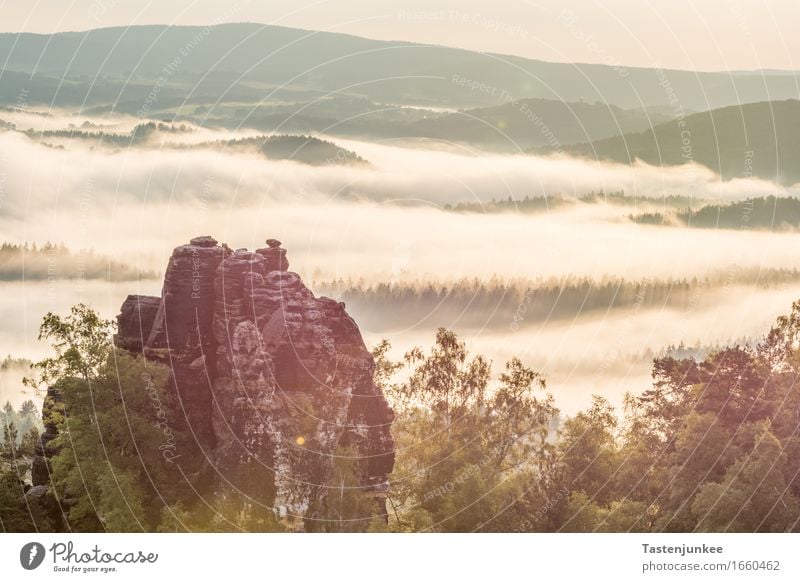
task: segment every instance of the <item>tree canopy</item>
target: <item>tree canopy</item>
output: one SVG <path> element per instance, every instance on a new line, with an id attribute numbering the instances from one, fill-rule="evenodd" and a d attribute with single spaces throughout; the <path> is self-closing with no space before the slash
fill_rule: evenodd
<path id="1" fill-rule="evenodd" d="M 447 329 L 439 329 L 430 350 L 414 348 L 395 360 L 387 340 L 374 347 L 375 380 L 395 408 L 396 463 L 388 495 L 388 519 L 359 491 L 357 454 L 340 446 L 320 509 L 321 520 L 308 526 L 315 531 L 512 531 L 800 532 L 800 388 L 800 301 L 756 344 L 715 349 L 702 358 L 659 357 L 653 361 L 653 385 L 638 394 L 627 394 L 623 410 L 615 410 L 604 397 L 594 396 L 588 409 L 563 418 L 542 376 L 514 357 L 495 372 L 487 358 L 469 352 L 466 342 Z M 43 426 L 58 428 L 46 448 L 51 451 L 48 488 L 62 514 L 48 512 L 31 499 L 28 478 L 33 456 L 44 444 L 39 410 L 33 401 L 2 408 L 0 454 L 0 520 L 5 531 L 277 531 L 284 527 L 269 507 L 259 507 L 225 496 L 204 498 L 202 462 L 177 464 L 163 452 L 165 442 L 189 455 L 191 448 L 172 402 L 168 368 L 113 348 L 112 324 L 80 304 L 65 317 L 47 314 L 39 336 L 51 343 L 54 355 L 35 364 L 33 385 L 48 387 Z"/>

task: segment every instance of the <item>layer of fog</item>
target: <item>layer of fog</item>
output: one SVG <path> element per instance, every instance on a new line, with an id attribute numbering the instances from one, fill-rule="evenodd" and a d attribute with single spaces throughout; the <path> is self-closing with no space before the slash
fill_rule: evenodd
<path id="1" fill-rule="evenodd" d="M 575 206 L 538 215 L 449 213 L 437 208 L 446 202 L 618 190 L 637 196 L 692 195 L 707 199 L 735 199 L 753 195 L 794 193 L 754 179 L 722 182 L 711 171 L 695 166 L 676 168 L 606 165 L 576 160 L 487 155 L 353 142 L 338 142 L 368 159 L 372 167 L 313 167 L 223 151 L 138 149 L 111 154 L 76 143 L 63 151 L 45 147 L 16 132 L 0 132 L 0 238 L 12 242 L 63 242 L 73 249 L 89 248 L 139 268 L 162 271 L 173 248 L 199 234 L 210 234 L 234 247 L 260 247 L 268 236 L 283 240 L 292 266 L 308 283 L 340 277 L 379 282 L 427 279 L 443 281 L 472 277 L 530 278 L 605 275 L 629 279 L 698 276 L 731 268 L 797 268 L 800 264 L 800 234 L 702 230 L 633 225 L 625 217 L 633 209 L 600 204 Z M 569 324 L 553 324 L 514 333 L 471 333 L 475 348 L 499 362 L 516 352 L 547 373 L 560 405 L 568 411 L 584 405 L 591 391 L 603 392 L 617 402 L 624 389 L 644 389 L 650 366 L 645 362 L 629 369 L 604 362 L 630 361 L 631 350 L 660 349 L 668 343 L 721 341 L 762 332 L 800 293 L 794 287 L 771 291 L 741 290 L 684 316 L 667 311 L 615 314 L 605 319 L 579 318 Z M 34 340 L 41 316 L 48 311 L 64 312 L 73 304 L 84 300 L 111 318 L 127 293 L 159 293 L 159 280 L 118 283 L 2 283 L 0 353 L 40 358 L 46 348 Z M 398 346 L 431 343 L 433 329 L 390 337 Z M 370 342 L 384 335 L 379 329 L 367 330 Z"/>
<path id="2" fill-rule="evenodd" d="M 210 234 L 234 247 L 259 248 L 268 236 L 283 240 L 293 269 L 309 280 L 348 278 L 377 282 L 429 279 L 444 281 L 465 278 L 539 278 L 581 275 L 598 278 L 606 275 L 633 280 L 645 277 L 690 277 L 735 266 L 739 268 L 797 268 L 800 264 L 800 234 L 649 227 L 632 224 L 620 216 L 626 209 L 600 205 L 585 205 L 533 217 L 510 214 L 480 215 L 446 213 L 434 209 L 408 208 L 362 203 L 276 203 L 259 207 L 240 206 L 224 209 L 205 207 L 200 199 L 193 204 L 127 203 L 101 210 L 91 205 L 85 212 L 66 205 L 31 212 L 30 220 L 0 220 L 3 235 L 12 240 L 63 241 L 72 248 L 93 247 L 97 252 L 130 263 L 134 268 L 162 270 L 173 248 L 200 234 Z"/>
<path id="3" fill-rule="evenodd" d="M 723 181 L 709 169 L 692 164 L 676 167 L 656 167 L 638 163 L 634 167 L 561 157 L 548 158 L 520 155 L 494 155 L 465 150 L 456 151 L 340 140 L 336 142 L 372 162 L 372 168 L 334 166 L 312 167 L 222 151 L 173 150 L 156 147 L 145 149 L 136 148 L 112 154 L 77 140 L 64 150 L 49 149 L 17 132 L 0 133 L 0 148 L 7 195 L 24 195 L 31 203 L 48 204 L 75 196 L 91 183 L 98 202 L 150 200 L 177 203 L 190 201 L 209 182 L 216 184 L 208 202 L 247 204 L 271 203 L 276 200 L 320 198 L 324 200 L 354 196 L 379 201 L 419 201 L 435 205 L 463 201 L 488 201 L 494 198 L 523 198 L 527 196 L 625 190 L 631 196 L 657 198 L 667 195 L 690 195 L 705 199 L 739 199 L 747 196 L 795 192 L 755 178 Z M 227 139 L 232 133 L 201 130 L 207 134 L 192 140 Z M 180 133 L 165 138 L 183 140 Z"/>
<path id="4" fill-rule="evenodd" d="M 0 359 L 7 355 L 37 359 L 47 355 L 49 349 L 46 343 L 37 341 L 39 326 L 44 315 L 48 312 L 66 315 L 71 307 L 78 303 L 87 303 L 100 312 L 104 317 L 111 318 L 118 314 L 121 303 L 128 294 L 160 294 L 161 282 L 156 280 L 110 283 L 102 281 L 55 281 L 17 282 L 5 282 L 1 284 L 0 311 Z"/>
<path id="5" fill-rule="evenodd" d="M 0 322 L 0 360 L 9 355 L 19 358 L 27 358 L 35 361 L 51 355 L 49 346 L 44 342 L 36 341 L 43 315 L 50 312 L 66 315 L 71 307 L 78 303 L 85 303 L 90 305 L 106 318 L 115 317 L 124 298 L 129 294 L 141 293 L 159 295 L 161 282 L 153 280 L 137 282 L 110 283 L 102 281 L 80 281 L 53 280 L 49 281 L 0 282 Z M 39 402 L 42 396 L 31 389 L 23 386 L 21 380 L 29 372 L 16 366 L 0 372 L 0 406 L 8 399 L 17 407 L 24 399 L 31 398 Z"/>
<path id="6" fill-rule="evenodd" d="M 459 278 L 463 276 L 541 276 L 567 274 L 638 276 L 669 276 L 702 272 L 730 264 L 796 267 L 800 262 L 800 248 L 794 235 L 755 232 L 707 231 L 636 226 L 623 217 L 632 209 L 591 205 L 532 216 L 508 214 L 462 215 L 437 211 L 438 204 L 457 201 L 625 188 L 630 195 L 693 194 L 702 198 L 731 197 L 772 192 L 776 189 L 753 181 L 718 182 L 709 172 L 701 186 L 686 180 L 688 169 L 608 166 L 573 160 L 551 160 L 518 156 L 470 156 L 366 144 L 346 144 L 373 161 L 373 168 L 314 167 L 216 151 L 130 150 L 112 155 L 78 146 L 62 151 L 44 147 L 17 133 L 0 133 L 0 228 L 4 239 L 14 242 L 64 242 L 72 248 L 87 248 L 149 268 L 161 269 L 171 248 L 198 234 L 208 233 L 235 246 L 259 246 L 268 235 L 285 241 L 294 266 L 309 275 L 320 269 L 328 276 Z M 397 207 L 399 202 L 416 201 L 429 207 Z"/>
<path id="7" fill-rule="evenodd" d="M 542 373 L 560 408 L 569 415 L 589 405 L 591 394 L 603 395 L 619 408 L 626 392 L 639 393 L 651 385 L 652 358 L 669 346 L 688 345 L 709 347 L 731 345 L 744 340 L 756 340 L 766 333 L 779 315 L 790 312 L 792 302 L 800 296 L 800 285 L 795 284 L 778 290 L 760 290 L 744 287 L 734 287 L 706 297 L 690 309 L 634 309 L 615 311 L 605 316 L 578 317 L 568 322 L 547 322 L 536 328 L 514 330 L 510 325 L 506 331 L 460 330 L 460 336 L 467 344 L 472 354 L 482 354 L 492 360 L 495 376 L 512 356 L 519 356 L 528 365 Z M 413 346 L 431 346 L 435 331 L 430 329 L 415 328 L 408 331 L 388 333 L 373 329 L 365 332 L 368 343 L 374 344 L 383 339 L 389 339 L 393 347 L 391 355 L 396 358 Z"/>
<path id="8" fill-rule="evenodd" d="M 13 366 L 6 369 L 0 369 L 0 406 L 4 406 L 6 402 L 10 402 L 13 407 L 18 410 L 23 401 L 30 399 L 40 405 L 43 399 L 43 395 L 39 391 L 23 385 L 23 378 L 30 375 L 25 366 Z"/>
<path id="9" fill-rule="evenodd" d="M 771 290 L 734 286 L 706 293 L 688 309 L 623 309 L 600 315 L 576 315 L 574 320 L 545 322 L 538 326 L 516 329 L 509 321 L 506 329 L 456 329 L 473 353 L 483 354 L 493 361 L 495 374 L 511 356 L 520 356 L 526 364 L 543 373 L 562 411 L 571 414 L 588 405 L 591 394 L 601 394 L 619 406 L 626 391 L 638 392 L 649 387 L 652 356 L 670 345 L 717 346 L 760 337 L 769 329 L 778 315 L 788 312 L 792 302 L 800 296 L 800 285 L 792 284 Z M 0 316 L 4 323 L 0 331 L 0 353 L 37 359 L 48 354 L 48 346 L 35 340 L 41 316 L 48 311 L 66 313 L 71 305 L 80 301 L 89 303 L 105 317 L 113 318 L 128 293 L 159 294 L 159 282 L 125 283 L 83 282 L 57 282 L 5 283 L 0 304 Z M 405 331 L 361 329 L 369 347 L 386 338 L 394 345 L 393 355 L 398 356 L 412 346 L 430 347 L 435 334 L 434 328 L 421 325 Z M 21 371 L 12 371 L 0 377 L 0 401 L 11 400 L 16 404 L 29 397 L 39 398 L 29 390 L 21 389 Z"/>

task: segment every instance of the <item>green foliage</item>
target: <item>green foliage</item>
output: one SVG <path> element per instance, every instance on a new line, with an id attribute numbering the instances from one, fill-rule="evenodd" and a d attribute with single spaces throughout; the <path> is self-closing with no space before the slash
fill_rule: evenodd
<path id="1" fill-rule="evenodd" d="M 721 348 L 697 359 L 657 358 L 653 368 L 654 385 L 637 396 L 627 395 L 623 414 L 618 414 L 603 397 L 594 396 L 591 407 L 559 422 L 559 414 L 541 376 L 513 357 L 496 376 L 485 358 L 471 355 L 465 343 L 453 332 L 440 328 L 430 351 L 413 348 L 398 362 L 388 358 L 392 347 L 385 340 L 374 349 L 376 382 L 397 411 L 392 430 L 396 445 L 396 463 L 388 496 L 388 522 L 372 490 L 363 487 L 356 450 L 338 448 L 331 474 L 324 477 L 325 493 L 320 495 L 305 529 L 316 531 L 460 531 L 639 531 L 792 532 L 800 530 L 800 438 L 797 434 L 800 404 L 800 301 L 782 318 L 758 345 Z M 173 431 L 167 369 L 112 348 L 109 324 L 83 305 L 75 307 L 66 319 L 49 313 L 40 334 L 53 343 L 55 355 L 34 366 L 52 384 L 45 406 L 46 422 L 59 428 L 52 450 L 50 495 L 62 502 L 68 527 L 74 531 L 277 531 L 290 526 L 276 517 L 268 494 L 264 502 L 223 491 L 198 504 L 196 494 L 205 490 L 201 470 L 189 474 L 162 453 L 165 447 L 184 453 L 180 429 Z M 24 479 L 39 441 L 38 409 L 28 400 L 17 411 L 8 403 L 0 414 L 4 434 L 0 447 L 0 520 L 5 531 L 31 531 L 54 527 L 42 504 L 27 496 Z M 309 403 L 298 399 L 296 415 L 315 417 Z M 302 471 L 315 476 L 313 460 L 303 460 Z"/>
<path id="2" fill-rule="evenodd" d="M 485 402 L 489 373 L 489 363 L 480 355 L 468 362 L 466 346 L 453 332 L 440 328 L 437 333 L 435 344 L 430 354 L 426 356 L 418 349 L 413 349 L 406 354 L 405 361 L 414 367 L 410 379 L 399 387 L 397 394 L 401 404 L 406 406 L 419 404 L 430 409 L 444 421 L 447 428 L 472 407 L 479 407 Z"/>
<path id="3" fill-rule="evenodd" d="M 797 462 L 800 445 L 797 430 L 800 406 L 800 301 L 756 347 L 738 346 L 716 350 L 701 360 L 661 357 L 654 362 L 654 386 L 638 396 L 629 395 L 621 418 L 604 399 L 594 396 L 591 407 L 565 420 L 555 435 L 548 427 L 556 412 L 550 399 L 533 396 L 545 384 L 516 358 L 492 385 L 487 364 L 479 357 L 470 359 L 463 344 L 450 332 L 440 330 L 430 355 L 414 349 L 405 357 L 408 373 L 386 359 L 389 345 L 381 344 L 376 351 L 379 384 L 393 397 L 399 414 L 393 426 L 398 451 L 390 498 L 390 527 L 396 531 L 738 531 L 798 531 L 800 527 L 800 482 Z M 406 379 L 392 384 L 393 373 Z"/>
<path id="4" fill-rule="evenodd" d="M 369 530 L 380 531 L 382 520 L 376 513 L 378 505 L 366 490 L 360 485 L 358 467 L 358 450 L 348 447 L 338 447 L 335 453 L 332 473 L 326 484 L 324 498 L 322 502 L 322 510 L 314 522 L 307 524 L 306 529 L 330 532 L 356 532 Z"/>
<path id="5" fill-rule="evenodd" d="M 558 475 L 559 485 L 565 486 L 574 491 L 580 491 L 599 503 L 605 503 L 612 500 L 611 479 L 617 466 L 619 453 L 614 434 L 618 421 L 606 399 L 594 396 L 591 408 L 565 421 L 562 429 L 559 434 L 558 451 L 559 460 Z"/>
<path id="6" fill-rule="evenodd" d="M 46 314 L 40 327 L 38 339 L 49 341 L 55 353 L 53 357 L 42 360 L 31 367 L 38 373 L 38 378 L 25 378 L 25 384 L 30 386 L 49 385 L 66 378 L 79 378 L 85 382 L 90 382 L 96 378 L 106 364 L 112 350 L 111 335 L 113 322 L 100 318 L 98 314 L 84 304 L 79 304 L 71 308 L 70 314 L 64 318 L 50 312 Z"/>
<path id="7" fill-rule="evenodd" d="M 23 403 L 16 412 L 8 401 L 0 414 L 0 531 L 17 532 L 49 531 L 52 527 L 51 521 L 41 506 L 34 500 L 30 500 L 25 497 L 26 487 L 25 479 L 32 466 L 32 458 L 39 440 L 39 428 L 41 424 L 35 404 L 29 400 Z"/>
<path id="8" fill-rule="evenodd" d="M 781 443 L 771 432 L 767 423 L 761 423 L 749 452 L 730 464 L 721 480 L 703 484 L 692 502 L 691 511 L 697 521 L 696 529 L 703 531 L 770 532 L 792 531 L 800 514 L 800 503 L 795 495 L 790 494 L 787 480 L 788 462 Z"/>
<path id="9" fill-rule="evenodd" d="M 165 389 L 168 375 L 166 369 L 120 352 L 112 352 L 105 363 L 98 368 L 92 382 L 77 378 L 67 378 L 56 384 L 62 400 L 61 406 L 53 413 L 60 433 L 53 445 L 62 448 L 52 461 L 52 483 L 59 498 L 73 500 L 68 515 L 71 527 L 79 531 L 140 531 L 153 529 L 160 518 L 160 508 L 176 494 L 177 468 L 161 453 L 167 440 L 154 401 L 166 401 Z"/>
<path id="10" fill-rule="evenodd" d="M 480 356 L 471 358 L 464 343 L 452 332 L 440 328 L 433 348 L 427 356 L 419 349 L 411 350 L 403 359 L 410 372 L 405 380 L 388 389 L 400 414 L 392 426 L 398 454 L 390 495 L 390 528 L 395 531 L 464 531 L 505 529 L 505 517 L 516 511 L 535 471 L 537 460 L 547 449 L 547 427 L 555 413 L 551 397 L 537 398 L 536 393 L 545 389 L 543 381 L 517 359 L 510 360 L 494 391 L 490 385 L 490 363 Z M 397 367 L 385 362 L 386 345 L 375 351 L 379 371 Z"/>
<path id="11" fill-rule="evenodd" d="M 21 439 L 19 450 L 20 455 L 27 456 L 33 456 L 40 437 L 39 429 L 35 426 L 32 426 L 29 430 L 25 432 Z"/>
<path id="12" fill-rule="evenodd" d="M 564 513 L 568 518 L 560 530 L 564 531 L 585 532 L 647 532 L 646 523 L 641 517 L 647 513 L 647 505 L 643 503 L 629 500 L 615 500 L 606 505 L 599 504 L 580 489 L 570 494 Z"/>
<path id="13" fill-rule="evenodd" d="M 720 350 L 701 361 L 666 358 L 654 362 L 654 388 L 628 400 L 629 431 L 624 438 L 621 451 L 622 458 L 635 468 L 620 472 L 615 480 L 626 497 L 647 502 L 655 531 L 797 531 L 800 523 L 800 485 L 796 461 L 798 412 L 800 405 L 797 377 L 800 372 L 797 339 L 800 335 L 800 304 L 795 303 L 790 315 L 779 318 L 776 325 L 759 345 L 752 348 L 738 346 Z"/>
<path id="14" fill-rule="evenodd" d="M 14 464 L 11 468 L 0 470 L 0 532 L 43 532 L 52 531 L 53 526 L 52 522 L 41 505 L 36 504 L 34 500 L 28 499 L 25 495 L 25 485 L 22 479 L 25 466 Z"/>
<path id="15" fill-rule="evenodd" d="M 181 474 L 171 456 L 164 456 L 165 448 L 175 448 L 175 436 L 171 431 L 170 400 L 166 390 L 169 375 L 167 368 L 114 349 L 111 342 L 112 325 L 86 306 L 77 305 L 66 318 L 50 313 L 43 319 L 39 338 L 50 341 L 55 355 L 33 365 L 39 376 L 29 384 L 48 383 L 57 398 L 45 407 L 47 423 L 57 426 L 57 437 L 48 445 L 56 452 L 50 463 L 50 494 L 63 502 L 68 526 L 72 531 L 152 531 L 159 527 L 164 506 L 179 504 L 185 491 L 181 486 Z M 34 427 L 21 439 L 20 452 L 30 454 L 38 439 L 38 429 Z M 19 414 L 29 416 L 38 412 L 33 403 L 25 402 Z"/>
<path id="16" fill-rule="evenodd" d="M 18 455 L 18 448 L 17 444 L 19 439 L 19 434 L 15 424 L 12 422 L 3 427 L 2 441 L 0 444 L 0 458 L 8 460 L 15 459 Z"/>
<path id="17" fill-rule="evenodd" d="M 21 445 L 23 440 L 27 437 L 28 439 L 37 438 L 42 426 L 40 414 L 36 404 L 31 400 L 25 400 L 18 410 L 14 410 L 10 402 L 6 402 L 0 414 L 0 434 L 4 435 L 7 428 L 13 424 L 16 437 L 16 444 Z M 35 435 L 31 432 L 35 430 Z"/>
<path id="18" fill-rule="evenodd" d="M 208 505 L 197 503 L 187 503 L 185 512 L 182 505 L 177 506 L 181 511 L 163 517 L 161 529 L 181 527 L 196 532 L 210 531 L 217 532 L 284 532 L 284 526 L 278 519 L 272 506 L 246 497 L 240 491 L 230 487 L 223 487 L 221 491 L 216 492 L 207 499 Z"/>

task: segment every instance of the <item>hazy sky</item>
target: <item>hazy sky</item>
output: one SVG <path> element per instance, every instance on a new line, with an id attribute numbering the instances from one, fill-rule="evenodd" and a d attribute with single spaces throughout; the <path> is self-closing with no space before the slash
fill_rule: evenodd
<path id="1" fill-rule="evenodd" d="M 800 36 L 796 32 L 799 10 L 797 0 L 225 0 L 0 0 L 0 31 L 48 32 L 151 23 L 186 24 L 251 21 L 314 29 L 339 31 L 380 39 L 403 40 L 459 46 L 477 50 L 515 54 L 552 61 L 569 61 L 711 70 L 767 68 L 800 69 Z"/>

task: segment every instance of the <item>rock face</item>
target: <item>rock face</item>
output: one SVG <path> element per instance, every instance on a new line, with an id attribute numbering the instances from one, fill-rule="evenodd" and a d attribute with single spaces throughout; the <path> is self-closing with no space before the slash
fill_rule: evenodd
<path id="1" fill-rule="evenodd" d="M 209 237 L 199 237 L 175 249 L 168 265 L 161 298 L 130 295 L 122 305 L 115 342 L 120 347 L 166 364 L 172 368 L 172 391 L 199 446 L 213 465 L 215 495 L 241 495 L 253 503 L 271 506 L 280 517 L 295 524 L 312 523 L 325 501 L 327 482 L 337 455 L 358 457 L 358 478 L 364 495 L 372 498 L 385 513 L 385 496 L 394 462 L 394 446 L 389 429 L 394 415 L 373 380 L 374 362 L 354 321 L 348 316 L 342 303 L 314 296 L 297 274 L 289 271 L 285 251 L 276 239 L 267 239 L 267 247 L 251 252 L 244 249 L 233 251 Z"/>

